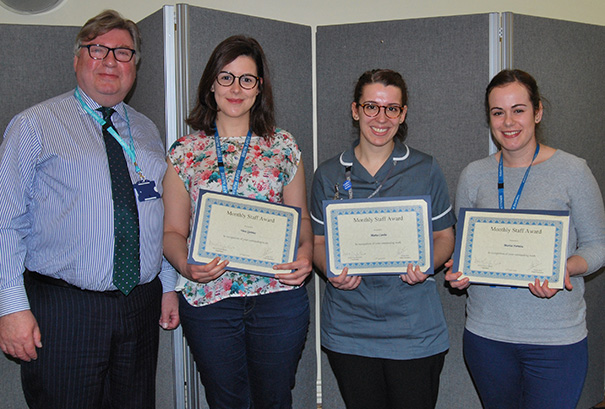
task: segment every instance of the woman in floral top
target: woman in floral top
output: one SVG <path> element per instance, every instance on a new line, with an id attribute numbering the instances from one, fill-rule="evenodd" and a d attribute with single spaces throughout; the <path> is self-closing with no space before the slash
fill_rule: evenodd
<path id="1" fill-rule="evenodd" d="M 198 88 L 198 101 L 186 122 L 198 132 L 182 137 L 173 144 L 168 155 L 168 169 L 164 184 L 165 221 L 164 232 L 164 255 L 180 274 L 178 282 L 180 319 L 204 386 L 209 408 L 291 408 L 296 367 L 305 341 L 309 320 L 308 298 L 303 283 L 312 270 L 312 234 L 306 202 L 304 171 L 300 151 L 293 137 L 288 132 L 275 127 L 271 86 L 265 56 L 257 40 L 235 35 L 219 44 L 209 59 Z M 229 260 L 215 259 L 205 265 L 187 264 L 187 251 L 200 188 L 265 201 L 287 204 L 301 208 L 301 224 L 297 259 L 293 262 L 274 266 L 276 274 L 272 277 L 229 271 Z M 218 155 L 222 156 L 224 171 L 219 166 Z M 241 165 L 241 175 L 236 181 L 236 171 Z"/>

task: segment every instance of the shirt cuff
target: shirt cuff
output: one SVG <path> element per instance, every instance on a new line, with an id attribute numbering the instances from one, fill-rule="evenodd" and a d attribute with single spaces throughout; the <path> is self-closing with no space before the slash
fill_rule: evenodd
<path id="1" fill-rule="evenodd" d="M 161 270 L 159 274 L 159 277 L 163 287 L 163 293 L 169 292 L 171 291 L 175 291 L 177 280 L 177 276 L 178 274 L 176 269 L 163 257 Z"/>
<path id="2" fill-rule="evenodd" d="M 18 286 L 0 290 L 0 316 L 4 316 L 13 313 L 30 309 L 28 298 L 24 286 Z"/>

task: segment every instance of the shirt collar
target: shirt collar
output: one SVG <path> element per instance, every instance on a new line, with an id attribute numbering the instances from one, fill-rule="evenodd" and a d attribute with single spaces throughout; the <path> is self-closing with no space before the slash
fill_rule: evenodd
<path id="1" fill-rule="evenodd" d="M 79 92 L 82 99 L 92 110 L 96 110 L 102 106 L 99 104 L 86 94 L 81 87 L 78 87 Z M 125 118 L 125 105 L 123 101 L 111 107 L 120 116 L 121 120 Z M 83 108 L 82 110 L 85 114 L 86 113 Z"/>
<path id="2" fill-rule="evenodd" d="M 392 153 L 391 154 L 390 159 L 396 162 L 403 161 L 409 157 L 410 151 L 407 145 L 401 142 L 397 139 L 395 139 L 395 145 Z M 341 153 L 340 158 L 340 162 L 342 166 L 353 166 L 355 156 L 354 152 L 354 148 L 359 144 L 359 140 L 356 140 L 349 149 Z"/>

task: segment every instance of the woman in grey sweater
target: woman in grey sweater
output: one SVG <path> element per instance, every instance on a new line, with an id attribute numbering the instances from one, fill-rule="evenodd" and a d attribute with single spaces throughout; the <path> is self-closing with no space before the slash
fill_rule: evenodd
<path id="1" fill-rule="evenodd" d="M 493 78 L 486 90 L 486 112 L 494 141 L 500 149 L 496 154 L 470 164 L 462 172 L 457 189 L 456 208 L 492 208 L 552 210 L 569 210 L 570 224 L 565 290 L 550 289 L 547 281 L 530 283 L 528 288 L 469 284 L 469 278 L 460 278 L 462 273 L 449 270 L 445 276 L 453 288 L 464 289 L 468 287 L 467 318 L 464 336 L 464 356 L 485 408 L 575 408 L 581 393 L 587 369 L 587 332 L 585 320 L 584 277 L 605 265 L 605 214 L 601 192 L 595 179 L 584 160 L 565 152 L 540 144 L 536 137 L 536 129 L 542 118 L 543 108 L 536 82 L 532 76 L 520 70 L 504 70 Z M 499 167 L 503 175 L 501 194 L 498 188 Z"/>

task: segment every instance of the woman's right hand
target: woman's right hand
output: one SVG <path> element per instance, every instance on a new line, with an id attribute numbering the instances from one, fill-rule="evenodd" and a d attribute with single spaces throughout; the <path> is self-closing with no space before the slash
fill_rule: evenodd
<path id="1" fill-rule="evenodd" d="M 328 278 L 331 284 L 336 288 L 342 290 L 353 290 L 357 288 L 361 282 L 361 276 L 347 276 L 348 270 L 346 266 L 338 277 L 332 277 Z"/>
<path id="2" fill-rule="evenodd" d="M 216 279 L 225 273 L 229 261 L 225 260 L 221 262 L 220 258 L 216 256 L 210 263 L 203 265 L 187 264 L 185 268 L 180 271 L 181 275 L 190 280 L 201 283 L 207 283 Z"/>
<path id="3" fill-rule="evenodd" d="M 445 280 L 449 282 L 450 286 L 455 289 L 462 290 L 466 289 L 471 284 L 468 277 L 458 280 L 462 273 L 463 272 L 453 272 L 452 270 L 453 262 L 452 258 L 445 263 L 445 265 L 448 269 L 445 275 Z"/>

